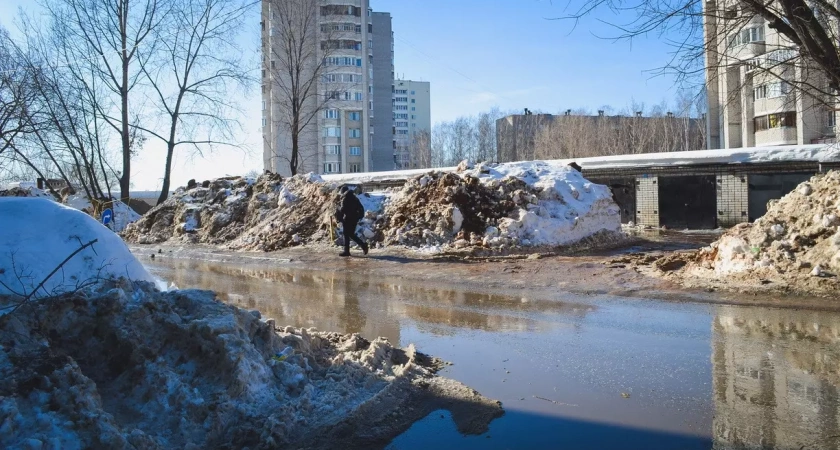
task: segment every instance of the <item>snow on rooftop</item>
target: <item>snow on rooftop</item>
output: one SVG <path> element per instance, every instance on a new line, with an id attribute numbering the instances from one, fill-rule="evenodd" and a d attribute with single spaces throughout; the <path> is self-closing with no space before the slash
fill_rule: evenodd
<path id="1" fill-rule="evenodd" d="M 789 162 L 840 162 L 840 144 L 812 144 L 804 145 L 778 146 L 709 150 L 618 155 L 572 159 L 537 161 L 524 161 L 500 164 L 500 165 L 526 169 L 535 164 L 539 164 L 557 167 L 575 162 L 584 169 L 612 169 L 717 164 L 747 164 Z M 431 170 L 446 172 L 454 172 L 456 167 L 361 173 L 322 175 L 324 181 L 342 183 L 365 183 L 407 179 L 427 173 Z"/>

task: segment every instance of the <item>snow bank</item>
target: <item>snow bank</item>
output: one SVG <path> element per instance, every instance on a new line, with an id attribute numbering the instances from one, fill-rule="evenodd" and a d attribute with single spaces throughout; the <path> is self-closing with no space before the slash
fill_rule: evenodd
<path id="1" fill-rule="evenodd" d="M 416 352 L 412 346 L 400 350 L 381 337 L 370 342 L 356 335 L 319 332 L 312 329 L 276 328 L 273 320 L 262 320 L 259 314 L 220 303 L 211 291 L 160 291 L 117 283 L 100 289 L 28 304 L 13 314 L 0 319 L 0 448 L 131 448 L 154 449 L 185 448 L 346 448 L 338 438 L 358 439 L 358 435 L 376 437 L 386 442 L 432 409 L 421 401 L 445 380 L 434 376 L 441 362 Z M 502 413 L 499 405 L 448 379 L 453 388 L 452 402 L 486 414 L 485 424 Z M 325 446 L 310 444 L 337 427 L 336 438 Z M 395 419 L 415 409 L 421 416 L 401 421 Z M 336 426 L 354 419 L 365 426 Z"/>
<path id="2" fill-rule="evenodd" d="M 35 183 L 23 182 L 16 182 L 8 185 L 6 189 L 0 190 L 0 197 L 19 197 L 44 198 L 52 200 L 57 200 L 48 192 L 37 188 Z M 115 199 L 113 202 L 113 221 L 109 224 L 109 228 L 116 232 L 122 232 L 128 224 L 140 219 L 140 215 L 123 202 Z M 63 203 L 71 208 L 79 210 L 91 215 L 93 214 L 93 208 L 91 202 L 85 195 L 73 194 L 64 199 Z"/>
<path id="3" fill-rule="evenodd" d="M 36 295 L 40 297 L 74 289 L 101 279 L 125 277 L 134 281 L 153 281 L 154 279 L 132 255 L 120 237 L 84 213 L 43 198 L 25 198 L 3 197 L 0 201 L 0 281 L 0 295 L 26 295 L 32 292 L 43 279 L 67 257 L 84 244 L 96 239 L 97 243 L 79 253 L 45 283 Z"/>
<path id="4" fill-rule="evenodd" d="M 367 213 L 356 231 L 371 243 L 381 246 L 401 245 L 415 248 L 436 249 L 471 247 L 506 248 L 567 245 L 595 235 L 620 232 L 620 215 L 608 188 L 588 181 L 577 171 L 559 163 L 531 162 L 472 166 L 463 163 L 455 172 L 420 171 L 400 188 L 358 195 Z M 253 187 L 240 178 L 220 179 L 190 190 L 180 189 L 164 204 L 153 209 L 122 234 L 130 243 L 157 243 L 169 240 L 226 245 L 231 249 L 269 251 L 309 243 L 339 243 L 343 232 L 333 218 L 337 205 L 339 183 L 303 175 L 285 179 L 275 175 L 262 175 Z"/>
<path id="5" fill-rule="evenodd" d="M 522 179 L 534 193 L 514 192 L 514 201 L 520 205 L 516 211 L 499 222 L 498 235 L 507 237 L 525 245 L 562 245 L 572 243 L 601 232 L 618 233 L 621 229 L 620 212 L 608 187 L 592 183 L 585 179 L 580 172 L 568 166 L 537 161 L 486 166 L 481 166 L 467 173 L 478 177 L 485 183 L 511 178 Z M 491 243 L 498 237 L 495 231 L 488 236 Z"/>

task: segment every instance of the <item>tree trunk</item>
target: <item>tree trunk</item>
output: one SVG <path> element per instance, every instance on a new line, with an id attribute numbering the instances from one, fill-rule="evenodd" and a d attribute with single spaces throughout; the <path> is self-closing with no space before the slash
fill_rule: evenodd
<path id="1" fill-rule="evenodd" d="M 175 145 L 171 140 L 167 145 L 167 154 L 165 164 L 165 169 L 162 188 L 157 203 L 159 205 L 166 201 L 168 197 L 169 189 L 170 191 L 171 171 L 172 163 Z"/>
<path id="2" fill-rule="evenodd" d="M 122 84 L 120 88 L 121 102 L 121 118 L 122 164 L 123 167 L 120 179 L 120 200 L 128 205 L 130 194 L 131 152 L 129 124 L 128 105 L 129 64 L 127 50 L 127 36 L 128 30 L 127 25 L 127 6 L 124 6 L 126 11 L 121 11 L 122 15 L 120 19 L 121 24 L 122 61 Z"/>

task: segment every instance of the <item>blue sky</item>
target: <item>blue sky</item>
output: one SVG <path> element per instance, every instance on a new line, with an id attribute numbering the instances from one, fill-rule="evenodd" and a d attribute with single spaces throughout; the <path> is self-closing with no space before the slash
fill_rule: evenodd
<path id="1" fill-rule="evenodd" d="M 614 36 L 615 30 L 598 22 L 597 18 L 615 22 L 618 18 L 607 13 L 587 18 L 573 30 L 572 22 L 546 20 L 564 15 L 565 0 L 527 0 L 371 0 L 372 9 L 392 13 L 395 38 L 395 65 L 398 74 L 431 82 L 432 96 L 432 121 L 450 120 L 461 115 L 471 115 L 497 105 L 505 110 L 527 108 L 549 112 L 580 108 L 595 110 L 606 104 L 620 109 L 634 100 L 651 105 L 666 100 L 670 102 L 676 95 L 673 78 L 656 76 L 646 72 L 660 67 L 667 62 L 669 47 L 654 38 L 617 42 L 596 37 L 593 32 L 603 36 Z"/>
<path id="2" fill-rule="evenodd" d="M 389 11 L 393 19 L 396 71 L 401 77 L 431 82 L 433 123 L 466 115 L 473 115 L 497 106 L 504 110 L 521 110 L 526 107 L 534 111 L 556 112 L 567 109 L 585 108 L 594 111 L 607 104 L 621 110 L 633 100 L 650 106 L 665 101 L 671 102 L 677 94 L 674 79 L 645 73 L 666 64 L 670 48 L 656 38 L 638 39 L 631 43 L 606 40 L 592 34 L 607 35 L 614 31 L 596 20 L 616 21 L 616 16 L 602 15 L 586 18 L 573 31 L 571 22 L 546 20 L 563 15 L 563 0 L 486 0 L 370 0 L 374 11 Z M 262 169 L 259 124 L 260 93 L 253 88 L 250 98 L 244 99 L 249 114 L 243 118 L 251 152 L 235 149 L 219 150 L 208 158 L 191 158 L 176 154 L 172 184 L 181 185 L 191 178 L 201 179 Z M 156 189 L 160 183 L 159 176 L 163 152 L 152 144 L 135 163 L 135 189 Z M 36 8 L 35 0 L 0 0 L 0 25 L 14 29 L 12 21 L 19 7 Z M 243 46 L 251 42 L 257 50 L 258 36 L 242 35 Z M 248 29 L 256 34 L 257 26 Z"/>

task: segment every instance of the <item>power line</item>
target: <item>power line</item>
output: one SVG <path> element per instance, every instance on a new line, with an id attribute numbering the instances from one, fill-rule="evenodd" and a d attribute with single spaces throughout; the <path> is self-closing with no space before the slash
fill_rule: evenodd
<path id="1" fill-rule="evenodd" d="M 416 52 L 424 56 L 430 61 L 442 66 L 455 73 L 474 84 L 485 91 L 497 96 L 498 97 L 507 97 L 497 93 L 483 85 L 474 79 L 451 66 L 442 62 L 440 58 L 436 58 L 426 53 L 410 42 L 402 38 L 395 35 L 395 39 L 400 41 L 410 47 Z M 474 92 L 481 92 L 479 91 L 471 91 Z"/>

